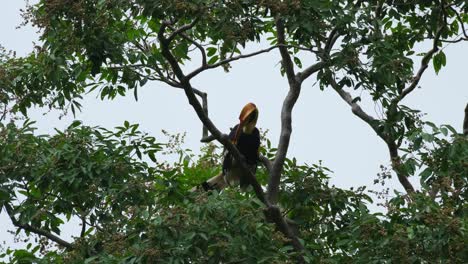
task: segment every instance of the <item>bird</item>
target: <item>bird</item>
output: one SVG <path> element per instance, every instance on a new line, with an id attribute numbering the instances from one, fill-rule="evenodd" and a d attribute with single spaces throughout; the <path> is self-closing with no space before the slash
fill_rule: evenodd
<path id="1" fill-rule="evenodd" d="M 229 134 L 229 138 L 243 156 L 249 170 L 255 175 L 257 164 L 259 160 L 260 134 L 256 124 L 258 119 L 259 111 L 255 104 L 250 102 L 243 107 L 239 116 L 239 123 L 232 128 Z M 240 185 L 241 189 L 244 190 L 251 184 L 249 175 L 245 173 L 240 164 L 229 151 L 225 149 L 223 155 L 222 171 L 217 175 L 202 183 L 198 186 L 192 189 L 192 191 L 200 189 L 200 188 L 206 191 L 215 190 L 221 190 L 229 186 L 235 186 Z"/>

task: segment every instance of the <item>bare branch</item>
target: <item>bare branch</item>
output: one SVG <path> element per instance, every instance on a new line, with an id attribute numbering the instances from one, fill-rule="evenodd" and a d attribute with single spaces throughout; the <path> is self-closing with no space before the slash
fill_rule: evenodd
<path id="1" fill-rule="evenodd" d="M 271 161 L 266 157 L 262 155 L 259 155 L 259 159 L 262 164 L 264 165 L 267 170 L 268 174 L 271 174 L 272 168 L 272 161 Z"/>
<path id="2" fill-rule="evenodd" d="M 7 103 L 6 105 L 5 103 L 4 108 L 2 112 L 2 114 L 0 118 L 0 121 L 2 121 L 6 118 L 7 112 L 8 114 Z"/>
<path id="3" fill-rule="evenodd" d="M 212 135 L 207 135 L 209 136 L 204 136 L 200 141 L 203 143 L 208 143 L 217 139 Z"/>
<path id="4" fill-rule="evenodd" d="M 292 110 L 300 94 L 300 84 L 295 86 L 291 87 L 283 103 L 281 114 L 281 129 L 279 141 L 277 149 L 277 153 L 271 169 L 270 177 L 267 189 L 268 197 L 269 201 L 273 204 L 277 204 L 279 189 L 279 185 L 284 163 L 289 146 L 291 134 L 292 134 Z"/>
<path id="5" fill-rule="evenodd" d="M 271 46 L 271 47 L 247 54 L 236 56 L 231 57 L 220 61 L 216 63 L 208 65 L 209 64 L 204 64 L 192 72 L 187 75 L 187 79 L 191 79 L 200 73 L 206 70 L 216 68 L 229 63 L 237 60 L 252 57 L 261 54 L 266 53 L 274 49 L 280 47 L 277 45 L 275 46 Z"/>
<path id="6" fill-rule="evenodd" d="M 333 80 L 332 78 L 330 83 L 332 87 L 349 106 L 351 106 L 352 112 L 362 120 L 372 127 L 377 133 L 376 126 L 376 119 L 368 114 L 363 110 L 362 109 L 358 103 L 353 100 L 352 96 L 338 85 L 334 79 Z"/>
<path id="7" fill-rule="evenodd" d="M 47 231 L 34 227 L 28 224 L 23 224 L 18 221 L 14 216 L 13 208 L 9 205 L 8 204 L 4 204 L 5 209 L 13 224 L 13 225 L 26 231 L 34 233 L 38 235 L 46 237 L 51 240 L 64 247 L 68 249 L 72 249 L 73 248 L 72 244 Z"/>
<path id="8" fill-rule="evenodd" d="M 327 66 L 327 63 L 326 63 L 322 61 L 320 62 L 318 62 L 305 69 L 304 71 L 300 72 L 296 75 L 296 79 L 301 83 L 310 76 L 316 72 L 322 69 Z"/>
<path id="9" fill-rule="evenodd" d="M 468 38 L 460 37 L 460 38 L 452 40 L 443 39 L 439 40 L 442 42 L 449 43 L 457 43 L 463 41 L 468 41 Z"/>

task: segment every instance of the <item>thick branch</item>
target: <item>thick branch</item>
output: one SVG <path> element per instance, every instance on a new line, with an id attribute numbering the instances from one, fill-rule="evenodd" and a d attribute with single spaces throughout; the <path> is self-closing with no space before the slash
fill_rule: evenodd
<path id="1" fill-rule="evenodd" d="M 286 45 L 285 34 L 285 29 L 284 24 L 281 18 L 276 18 L 277 35 L 280 53 L 282 58 L 282 65 L 285 71 L 290 87 L 296 85 L 296 78 L 294 70 L 294 66 Z"/>
<path id="2" fill-rule="evenodd" d="M 267 191 L 269 200 L 272 204 L 276 204 L 278 200 L 279 186 L 284 163 L 290 142 L 290 138 L 292 131 L 292 110 L 299 96 L 301 87 L 301 81 L 295 75 L 291 58 L 286 47 L 280 46 L 280 52 L 284 68 L 287 76 L 290 89 L 283 103 L 281 114 L 281 130 L 277 153 L 274 161 L 272 165 Z M 281 46 L 285 44 L 285 34 L 283 22 L 278 17 L 276 22 L 278 37 L 278 42 Z"/>
<path id="3" fill-rule="evenodd" d="M 51 233 L 41 229 L 25 224 L 20 223 L 14 216 L 14 214 L 13 210 L 10 205 L 6 204 L 4 204 L 5 209 L 13 224 L 13 225 L 26 231 L 34 233 L 38 235 L 46 237 L 51 240 L 64 247 L 68 249 L 72 249 L 73 248 L 72 244 L 68 242 L 63 240 L 57 236 Z"/>
<path id="4" fill-rule="evenodd" d="M 267 170 L 268 174 L 271 174 L 272 168 L 272 162 L 266 157 L 262 155 L 259 155 L 259 159 L 262 164 L 264 165 Z"/>
<path id="5" fill-rule="evenodd" d="M 330 33 L 328 38 L 327 39 L 325 46 L 324 51 L 326 54 L 329 54 L 332 48 L 336 42 L 340 35 L 338 33 L 338 29 L 336 26 Z"/>
<path id="6" fill-rule="evenodd" d="M 291 87 L 283 103 L 281 114 L 281 129 L 279 141 L 277 149 L 277 153 L 273 163 L 270 175 L 267 191 L 269 200 L 272 204 L 276 204 L 278 200 L 279 186 L 284 163 L 289 146 L 291 134 L 292 134 L 292 110 L 299 96 L 300 92 L 300 85 L 295 87 Z"/>
<path id="7" fill-rule="evenodd" d="M 296 77 L 298 81 L 299 82 L 301 83 L 310 76 L 320 70 L 327 66 L 327 63 L 321 61 L 314 64 L 307 68 L 303 71 L 298 73 Z"/>

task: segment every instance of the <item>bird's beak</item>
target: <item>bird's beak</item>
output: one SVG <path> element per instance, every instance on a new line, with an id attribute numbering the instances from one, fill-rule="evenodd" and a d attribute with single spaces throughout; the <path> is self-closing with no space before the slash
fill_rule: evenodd
<path id="1" fill-rule="evenodd" d="M 252 103 L 247 103 L 243 108 L 240 114 L 239 119 L 241 123 L 245 123 L 245 122 L 252 113 L 257 110 L 257 109 L 256 105 Z"/>
<path id="2" fill-rule="evenodd" d="M 251 103 L 249 103 L 245 105 L 242 110 L 239 117 L 239 125 L 236 131 L 235 138 L 234 136 L 233 143 L 236 144 L 238 140 L 238 139 L 243 128 L 246 124 L 246 123 L 249 119 L 249 118 L 253 113 L 258 112 L 258 110 L 255 104 Z"/>

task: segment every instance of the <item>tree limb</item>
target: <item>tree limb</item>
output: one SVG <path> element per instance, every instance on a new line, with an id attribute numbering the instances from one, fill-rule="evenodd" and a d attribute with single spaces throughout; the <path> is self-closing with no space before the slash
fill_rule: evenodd
<path id="1" fill-rule="evenodd" d="M 200 67 L 196 69 L 192 72 L 188 74 L 187 75 L 187 79 L 191 79 L 200 73 L 206 70 L 216 68 L 220 66 L 224 65 L 237 60 L 251 57 L 264 53 L 266 53 L 276 48 L 278 48 L 278 45 L 274 45 L 276 46 L 271 46 L 271 47 L 247 54 L 232 57 L 225 59 L 213 64 L 209 64 L 203 63 Z"/>
<path id="2" fill-rule="evenodd" d="M 467 40 L 468 40 L 468 34 L 465 28 L 464 22 L 459 13 L 456 9 L 450 6 L 449 9 L 454 12 L 461 27 L 462 33 L 464 35 L 464 39 Z"/>
<path id="3" fill-rule="evenodd" d="M 400 95 L 397 100 L 400 101 L 415 89 L 419 83 L 420 80 L 423 74 L 428 67 L 430 60 L 435 53 L 439 50 L 438 45 L 441 35 L 444 26 L 440 26 L 435 35 L 432 48 L 427 52 L 423 58 L 422 58 L 420 67 L 417 73 L 413 78 L 413 80 L 409 86 L 405 89 L 404 89 Z"/>
<path id="4" fill-rule="evenodd" d="M 73 245 L 70 243 L 51 233 L 41 229 L 35 227 L 28 224 L 23 224 L 18 221 L 14 216 L 13 208 L 9 205 L 5 203 L 4 206 L 8 215 L 11 220 L 13 224 L 13 225 L 26 231 L 34 233 L 38 235 L 46 237 L 51 240 L 64 247 L 68 249 L 72 249 Z"/>
<path id="5" fill-rule="evenodd" d="M 272 204 L 276 204 L 278 200 L 280 180 L 284 163 L 290 142 L 290 138 L 292 131 L 292 110 L 300 94 L 301 86 L 301 82 L 294 72 L 294 67 L 289 52 L 285 46 L 280 46 L 279 48 L 282 59 L 282 63 L 288 79 L 289 86 L 289 90 L 287 95 L 283 102 L 281 114 L 281 131 L 275 159 L 272 165 L 270 176 L 267 189 L 268 199 Z M 277 17 L 276 22 L 278 40 L 278 44 L 285 45 L 285 34 L 284 25 L 281 19 Z"/>
<path id="6" fill-rule="evenodd" d="M 82 215 L 84 216 L 81 216 L 82 223 L 82 227 L 81 231 L 80 236 L 82 239 L 85 235 L 86 231 L 86 216 Z"/>
<path id="7" fill-rule="evenodd" d="M 376 133 L 379 134 L 376 125 L 378 120 L 366 113 L 360 106 L 357 102 L 353 101 L 351 94 L 350 94 L 340 87 L 339 86 L 336 82 L 334 78 L 332 78 L 330 82 L 331 86 L 340 96 L 351 108 L 353 113 L 354 114 L 373 128 Z"/>
<path id="8" fill-rule="evenodd" d="M 262 164 L 264 165 L 267 170 L 268 174 L 271 174 L 272 168 L 272 161 L 271 161 L 266 157 L 262 155 L 259 155 L 259 159 Z"/>
<path id="9" fill-rule="evenodd" d="M 191 23 L 184 25 L 179 28 L 175 29 L 171 35 L 167 38 L 167 40 L 169 43 L 176 37 L 181 33 L 182 33 L 194 27 L 198 21 L 199 19 L 197 16 Z M 168 24 L 167 22 L 166 26 L 170 26 L 169 22 Z"/>
<path id="10" fill-rule="evenodd" d="M 327 63 L 322 61 L 318 62 L 305 69 L 304 71 L 297 73 L 296 77 L 297 81 L 301 83 L 310 76 L 320 70 L 327 66 Z"/>
<path id="11" fill-rule="evenodd" d="M 401 158 L 398 153 L 398 146 L 392 141 L 386 141 L 387 145 L 390 155 L 392 163 L 392 166 L 397 175 L 399 181 L 402 185 L 407 193 L 411 194 L 415 192 L 414 188 L 408 179 L 407 172 L 403 171 L 402 167 Z"/>
<path id="12" fill-rule="evenodd" d="M 186 34 L 182 32 L 179 34 L 185 39 L 189 41 L 194 45 L 195 45 L 200 52 L 202 56 L 202 66 L 206 66 L 207 64 L 207 59 L 206 52 L 202 45 L 201 44 L 197 42 Z"/>
<path id="13" fill-rule="evenodd" d="M 414 188 L 411 183 L 410 183 L 406 174 L 401 168 L 401 159 L 398 153 L 398 146 L 394 140 L 387 135 L 382 133 L 378 129 L 378 120 L 369 115 L 364 111 L 362 109 L 357 102 L 353 102 L 351 95 L 340 87 L 332 77 L 330 83 L 332 87 L 340 96 L 347 104 L 351 106 L 352 112 L 362 120 L 367 123 L 386 144 L 387 145 L 394 170 L 395 171 L 400 182 L 408 194 L 409 193 L 414 193 Z"/>
<path id="14" fill-rule="evenodd" d="M 278 44 L 281 45 L 279 48 L 282 59 L 282 65 L 285 71 L 290 87 L 296 85 L 296 81 L 293 62 L 286 46 L 285 34 L 285 30 L 284 23 L 281 18 L 277 17 L 276 21 Z"/>

